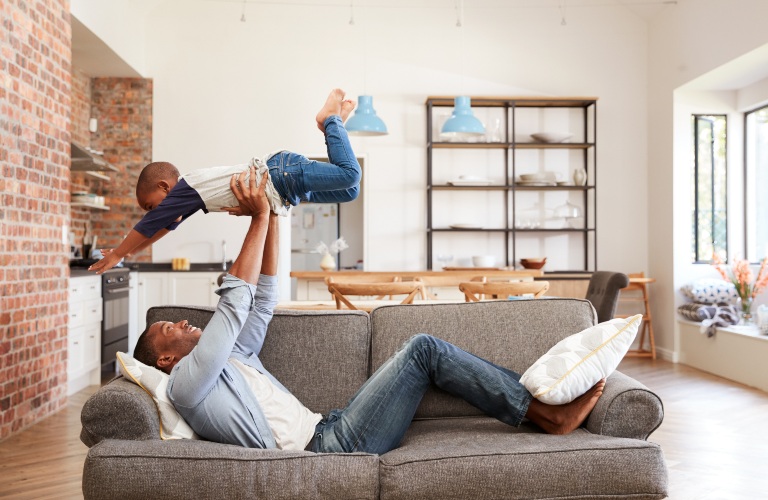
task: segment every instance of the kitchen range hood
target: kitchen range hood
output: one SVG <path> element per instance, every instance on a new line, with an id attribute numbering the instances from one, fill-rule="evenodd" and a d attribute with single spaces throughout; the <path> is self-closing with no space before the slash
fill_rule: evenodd
<path id="1" fill-rule="evenodd" d="M 89 148 L 83 147 L 71 142 L 71 171 L 78 171 L 107 172 L 118 172 L 118 169 L 106 162 L 102 156 Z"/>

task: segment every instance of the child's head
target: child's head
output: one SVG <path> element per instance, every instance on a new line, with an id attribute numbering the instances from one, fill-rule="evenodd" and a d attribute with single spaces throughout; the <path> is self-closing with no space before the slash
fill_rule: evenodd
<path id="1" fill-rule="evenodd" d="M 144 167 L 139 176 L 136 187 L 136 196 L 139 206 L 143 209 L 148 211 L 154 208 L 166 197 L 168 193 L 176 184 L 178 180 L 179 173 L 175 166 L 168 162 L 153 162 Z"/>

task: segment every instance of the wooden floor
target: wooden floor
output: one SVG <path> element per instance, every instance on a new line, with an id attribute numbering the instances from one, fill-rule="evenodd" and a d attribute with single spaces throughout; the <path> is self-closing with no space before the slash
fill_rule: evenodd
<path id="1" fill-rule="evenodd" d="M 670 482 L 670 500 L 768 499 L 768 394 L 682 365 L 676 365 L 665 361 L 631 358 L 623 361 L 619 370 L 639 380 L 659 395 L 664 403 L 665 417 L 663 424 L 649 439 L 661 445 L 668 463 Z M 71 397 L 66 409 L 23 432 L 0 443 L 0 498 L 27 499 L 81 499 L 81 472 L 87 449 L 79 440 L 79 413 L 84 402 L 97 388 L 91 387 Z"/>

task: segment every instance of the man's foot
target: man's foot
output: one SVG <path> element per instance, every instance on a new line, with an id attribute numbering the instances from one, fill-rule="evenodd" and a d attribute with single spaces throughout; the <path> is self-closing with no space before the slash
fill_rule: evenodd
<path id="1" fill-rule="evenodd" d="M 354 100 L 346 99 L 342 103 L 342 107 L 340 115 L 343 123 L 347 120 L 349 116 L 354 109 L 356 104 Z"/>
<path id="2" fill-rule="evenodd" d="M 324 125 L 325 120 L 330 116 L 335 115 L 341 116 L 343 103 L 345 95 L 344 91 L 340 89 L 333 89 L 330 93 L 325 103 L 317 115 L 316 118 L 318 128 L 323 132 L 325 132 Z"/>
<path id="3" fill-rule="evenodd" d="M 603 379 L 588 391 L 571 402 L 563 405 L 548 405 L 535 399 L 531 400 L 526 417 L 550 434 L 568 434 L 580 426 L 586 419 L 603 393 L 606 381 Z"/>

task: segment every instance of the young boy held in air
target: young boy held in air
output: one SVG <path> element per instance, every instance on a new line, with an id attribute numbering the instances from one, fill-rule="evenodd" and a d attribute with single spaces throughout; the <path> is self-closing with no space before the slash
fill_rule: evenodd
<path id="1" fill-rule="evenodd" d="M 143 169 L 137 182 L 136 193 L 138 204 L 147 212 L 116 249 L 102 251 L 105 257 L 88 268 L 100 274 L 113 267 L 129 254 L 137 253 L 152 244 L 198 210 L 238 213 L 239 207 L 231 186 L 237 189 L 236 176 L 253 165 L 257 167 L 257 183 L 262 177 L 264 172 L 268 170 L 266 190 L 272 211 L 286 217 L 289 208 L 303 202 L 326 203 L 344 203 L 357 198 L 361 176 L 361 168 L 352 150 L 346 130 L 343 124 L 355 106 L 354 101 L 344 99 L 345 92 L 335 88 L 316 117 L 318 128 L 324 133 L 329 163 L 314 161 L 296 153 L 282 151 L 269 155 L 264 161 L 254 157 L 249 164 L 214 167 L 196 170 L 181 176 L 175 166 L 167 162 L 152 162 Z"/>

